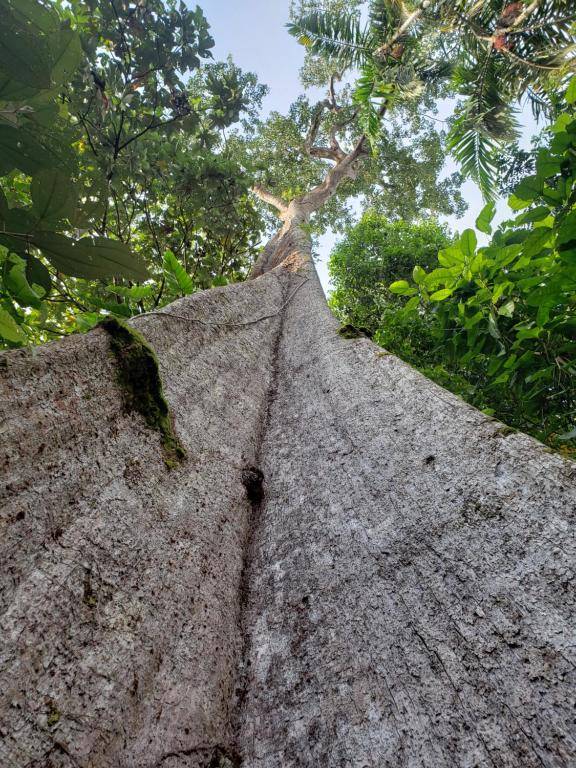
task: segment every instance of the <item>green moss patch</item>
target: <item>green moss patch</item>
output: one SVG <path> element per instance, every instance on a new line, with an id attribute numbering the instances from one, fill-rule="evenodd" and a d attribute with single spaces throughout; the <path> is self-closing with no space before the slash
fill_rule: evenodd
<path id="1" fill-rule="evenodd" d="M 165 463 L 171 469 L 187 456 L 175 433 L 169 408 L 164 396 L 157 358 L 152 348 L 141 335 L 129 326 L 116 318 L 110 316 L 98 324 L 107 331 L 110 336 L 112 350 L 118 362 L 119 370 L 119 380 L 124 396 L 127 411 L 135 411 L 143 416 L 148 427 L 159 432 L 161 436 Z"/>

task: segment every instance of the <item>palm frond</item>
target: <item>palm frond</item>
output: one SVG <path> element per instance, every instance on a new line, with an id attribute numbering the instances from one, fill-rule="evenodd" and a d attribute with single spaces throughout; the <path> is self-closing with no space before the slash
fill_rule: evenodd
<path id="1" fill-rule="evenodd" d="M 478 184 L 485 198 L 492 199 L 496 184 L 497 173 L 496 156 L 504 144 L 515 140 L 518 136 L 518 126 L 514 111 L 502 87 L 499 64 L 489 50 L 481 61 L 477 61 L 471 56 L 455 70 L 453 77 L 454 86 L 461 95 L 467 96 L 466 101 L 459 108 L 448 136 L 448 147 L 461 164 L 464 174 L 474 179 Z"/>
<path id="2" fill-rule="evenodd" d="M 341 67 L 350 67 L 360 65 L 371 53 L 374 45 L 369 28 L 362 25 L 359 16 L 353 13 L 345 14 L 334 14 L 329 12 L 315 11 L 299 18 L 288 25 L 288 32 L 295 37 L 313 53 L 336 60 Z"/>

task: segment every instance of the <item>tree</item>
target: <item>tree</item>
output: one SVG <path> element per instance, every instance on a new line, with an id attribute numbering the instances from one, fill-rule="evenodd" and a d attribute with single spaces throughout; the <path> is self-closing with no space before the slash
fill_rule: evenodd
<path id="1" fill-rule="evenodd" d="M 95 325 L 108 312 L 127 318 L 182 295 L 244 274 L 258 241 L 262 224 L 249 197 L 249 182 L 225 148 L 221 131 L 257 108 L 265 91 L 251 74 L 243 73 L 231 62 L 200 65 L 211 56 L 212 39 L 203 11 L 152 0 L 140 4 L 77 1 L 61 6 L 30 0 L 23 5 L 5 0 L 4 56 L 0 57 L 0 137 L 4 151 L 0 192 L 0 241 L 2 318 L 0 337 L 7 346 L 38 341 Z"/>
<path id="2" fill-rule="evenodd" d="M 441 250 L 433 270 L 422 270 L 392 284 L 390 290 L 410 298 L 403 313 L 408 324 L 428 326 L 428 354 L 408 360 L 418 365 L 440 364 L 458 375 L 452 382 L 466 399 L 509 423 L 557 447 L 573 450 L 576 389 L 574 383 L 574 318 L 575 274 L 572 254 L 576 238 L 573 185 L 576 126 L 574 107 L 568 103 L 549 131 L 548 140 L 536 156 L 535 173 L 522 179 L 508 201 L 516 216 L 500 225 L 485 248 L 478 248 L 475 231 L 467 229 L 455 243 Z M 477 227 L 490 235 L 495 207 L 489 203 L 478 217 Z M 576 102 L 576 84 L 568 95 L 569 102 Z"/>
<path id="3" fill-rule="evenodd" d="M 476 180 L 487 197 L 492 197 L 497 171 L 497 157 L 502 145 L 517 138 L 517 125 L 512 103 L 527 95 L 538 115 L 550 108 L 555 92 L 567 73 L 574 69 L 572 27 L 574 19 L 571 2 L 560 0 L 509 3 L 456 0 L 437 2 L 430 0 L 408 4 L 383 0 L 369 0 L 367 23 L 363 25 L 356 9 L 344 12 L 337 8 L 318 8 L 318 4 L 302 3 L 304 10 L 312 6 L 313 10 L 296 18 L 290 31 L 314 52 L 327 55 L 341 70 L 360 65 L 362 72 L 354 95 L 368 135 L 374 138 L 379 132 L 379 112 L 386 111 L 396 99 L 418 94 L 425 88 L 450 80 L 452 94 L 463 98 L 456 111 L 448 142 L 465 173 Z"/>
<path id="4" fill-rule="evenodd" d="M 343 321 L 368 330 L 372 336 L 382 324 L 382 312 L 391 305 L 396 308 L 402 307 L 406 301 L 389 291 L 388 287 L 394 280 L 411 278 L 415 268 L 430 268 L 435 264 L 438 250 L 449 245 L 450 241 L 446 228 L 432 220 L 409 225 L 404 221 L 390 222 L 384 216 L 373 211 L 367 211 L 353 228 L 347 231 L 345 238 L 336 245 L 330 256 L 329 269 L 333 287 L 330 299 L 330 306 Z"/>
<path id="5" fill-rule="evenodd" d="M 470 408 L 364 338 L 344 338 L 327 308 L 314 270 L 306 224 L 346 179 L 354 180 L 370 142 L 362 133 L 347 151 L 331 132 L 327 146 L 311 131 L 310 151 L 333 161 L 323 182 L 288 203 L 267 189 L 257 191 L 282 217 L 281 229 L 262 252 L 249 281 L 193 295 L 132 322 L 158 353 L 158 365 L 143 338 L 117 323 L 39 349 L 34 356 L 6 353 L 0 372 L 11 402 L 2 465 L 14 473 L 3 509 L 3 649 L 0 757 L 8 765 L 183 766 L 410 765 L 570 766 L 576 755 L 571 735 L 573 714 L 570 516 L 575 508 L 574 465 Z M 170 420 L 160 382 L 173 412 Z"/>

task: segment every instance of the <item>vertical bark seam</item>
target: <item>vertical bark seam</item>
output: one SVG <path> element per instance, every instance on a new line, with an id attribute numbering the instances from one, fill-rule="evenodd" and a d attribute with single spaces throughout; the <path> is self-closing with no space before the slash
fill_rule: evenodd
<path id="1" fill-rule="evenodd" d="M 250 655 L 251 633 L 247 618 L 256 539 L 261 524 L 262 510 L 265 504 L 265 485 L 266 479 L 260 470 L 263 444 L 270 424 L 272 408 L 278 391 L 278 363 L 284 330 L 289 281 L 288 286 L 279 274 L 273 272 L 281 288 L 281 310 L 278 317 L 278 325 L 272 347 L 271 375 L 256 439 L 255 467 L 249 469 L 250 473 L 256 471 L 260 473 L 262 485 L 261 493 L 250 498 L 249 492 L 250 509 L 246 537 L 243 549 L 243 561 L 239 592 L 239 625 L 242 638 L 242 647 L 239 657 L 235 690 L 233 698 L 231 721 L 235 753 L 241 754 L 241 746 L 238 741 L 242 711 L 249 684 L 249 673 L 248 660 Z"/>

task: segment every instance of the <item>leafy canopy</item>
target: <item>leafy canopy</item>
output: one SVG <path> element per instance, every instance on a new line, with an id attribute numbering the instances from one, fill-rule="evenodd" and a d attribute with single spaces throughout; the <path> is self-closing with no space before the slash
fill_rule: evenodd
<path id="1" fill-rule="evenodd" d="M 380 131 L 382 115 L 394 106 L 427 93 L 456 96 L 460 99 L 451 127 L 448 144 L 465 174 L 475 179 L 488 199 L 493 197 L 497 172 L 497 157 L 503 145 L 518 137 L 514 105 L 524 96 L 530 99 L 537 114 L 551 108 L 555 92 L 565 81 L 566 74 L 574 68 L 574 44 L 573 27 L 576 16 L 571 0 L 528 0 L 508 3 L 501 0 L 421 0 L 415 3 L 396 0 L 368 0 L 366 22 L 357 8 L 344 11 L 309 2 L 302 3 L 300 11 L 289 26 L 290 32 L 313 53 L 325 58 L 339 71 L 353 70 L 359 72 L 354 95 L 365 131 L 374 141 Z"/>
<path id="2" fill-rule="evenodd" d="M 35 342 L 94 324 L 106 313 L 127 317 L 189 292 L 241 275 L 258 241 L 262 221 L 250 201 L 243 168 L 226 152 L 221 131 L 260 104 L 264 91 L 253 75 L 243 73 L 230 62 L 210 64 L 213 42 L 203 11 L 167 0 L 72 0 L 63 4 L 40 0 L 0 0 L 4 20 L 0 32 L 0 305 L 2 309 L 0 336 L 8 345 Z"/>
<path id="3" fill-rule="evenodd" d="M 576 443 L 576 194 L 576 79 L 572 80 L 567 91 L 568 105 L 549 130 L 546 143 L 537 154 L 535 173 L 523 179 L 508 201 L 515 215 L 492 232 L 495 205 L 489 202 L 477 217 L 477 229 L 492 236 L 488 246 L 479 247 L 476 231 L 469 229 L 439 251 L 435 264 L 423 261 L 409 274 L 407 269 L 398 269 L 387 289 L 397 298 L 395 303 L 387 300 L 383 286 L 374 287 L 360 257 L 346 261 L 352 277 L 341 268 L 341 254 L 355 248 L 359 234 L 354 230 L 332 256 L 332 273 L 336 286 L 334 304 L 346 321 L 361 311 L 363 324 L 371 327 L 377 341 L 485 411 L 552 444 L 573 451 Z M 376 226 L 373 234 L 364 224 L 362 252 L 374 248 L 379 258 L 388 259 Z M 362 306 L 362 297 L 368 297 L 369 308 Z"/>

